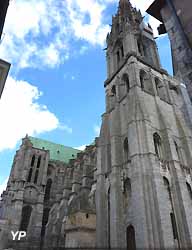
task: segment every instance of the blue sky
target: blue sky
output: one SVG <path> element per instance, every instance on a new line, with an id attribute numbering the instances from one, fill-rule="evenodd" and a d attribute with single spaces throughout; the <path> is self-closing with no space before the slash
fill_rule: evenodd
<path id="1" fill-rule="evenodd" d="M 0 58 L 9 61 L 12 65 L 0 103 L 1 128 L 0 133 L 0 194 L 9 174 L 14 154 L 20 144 L 20 139 L 27 134 L 49 140 L 69 146 L 80 147 L 91 143 L 98 134 L 101 121 L 101 116 L 105 109 L 104 83 L 106 76 L 105 51 L 104 53 L 106 33 L 110 30 L 111 16 L 116 13 L 118 0 L 63 0 L 58 1 L 50 0 L 15 0 L 10 2 L 4 29 L 3 41 L 0 45 Z M 163 36 L 156 39 L 158 45 L 162 66 L 172 75 L 172 69 L 169 42 L 167 37 Z M 140 0 L 131 0 L 132 4 L 141 9 L 143 14 L 152 1 Z M 144 20 L 149 21 L 154 30 L 155 36 L 157 36 L 156 28 L 159 22 L 147 15 Z"/>

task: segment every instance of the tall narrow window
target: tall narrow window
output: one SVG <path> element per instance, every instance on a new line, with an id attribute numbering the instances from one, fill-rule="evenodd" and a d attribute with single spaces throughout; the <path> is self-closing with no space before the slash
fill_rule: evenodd
<path id="1" fill-rule="evenodd" d="M 34 165 L 35 159 L 35 155 L 33 155 L 31 162 L 31 167 L 35 166 Z"/>
<path id="2" fill-rule="evenodd" d="M 49 179 L 47 181 L 45 192 L 44 200 L 47 201 L 50 199 L 50 195 L 52 183 L 52 181 L 53 180 Z"/>
<path id="3" fill-rule="evenodd" d="M 33 168 L 35 161 L 35 155 L 33 155 L 31 161 L 31 165 L 28 176 L 27 181 L 27 182 L 31 182 L 31 180 L 33 172 Z"/>
<path id="4" fill-rule="evenodd" d="M 176 151 L 178 158 L 178 159 L 182 164 L 182 158 L 180 150 L 176 142 L 174 141 Z"/>
<path id="5" fill-rule="evenodd" d="M 31 182 L 32 174 L 33 170 L 34 169 L 30 168 L 28 177 L 27 182 Z"/>
<path id="6" fill-rule="evenodd" d="M 143 71 L 141 71 L 140 74 L 140 79 L 141 89 L 144 90 L 145 86 L 145 82 L 144 84 L 145 78 L 144 80 L 145 76 L 145 72 Z"/>
<path id="7" fill-rule="evenodd" d="M 49 213 L 50 209 L 49 208 L 45 208 L 43 212 L 42 226 L 41 233 L 41 237 L 44 237 L 47 223 L 49 218 Z"/>
<path id="8" fill-rule="evenodd" d="M 189 183 L 186 182 L 187 187 L 189 195 L 192 201 L 192 189 Z"/>
<path id="9" fill-rule="evenodd" d="M 125 182 L 124 180 L 124 185 L 123 190 L 124 188 L 123 192 L 124 206 L 124 211 L 126 215 L 128 208 L 131 198 L 132 193 L 131 188 L 131 180 L 128 178 L 126 178 Z"/>
<path id="10" fill-rule="evenodd" d="M 175 216 L 173 212 L 171 212 L 170 215 L 172 225 L 173 235 L 174 239 L 178 239 L 178 236 L 176 223 Z"/>
<path id="11" fill-rule="evenodd" d="M 123 59 L 124 56 L 124 49 L 122 44 L 121 49 L 121 53 Z"/>
<path id="12" fill-rule="evenodd" d="M 129 161 L 129 149 L 128 140 L 126 137 L 123 144 L 124 152 L 124 161 L 127 162 Z"/>
<path id="13" fill-rule="evenodd" d="M 128 93 L 130 89 L 129 78 L 127 74 L 124 74 L 122 79 L 124 84 L 125 84 L 127 93 Z"/>
<path id="14" fill-rule="evenodd" d="M 174 212 L 174 208 L 172 200 L 170 185 L 168 179 L 165 177 L 163 177 L 164 184 L 167 190 L 168 196 L 169 196 L 169 200 L 171 207 L 170 217 L 171 223 L 173 234 L 173 238 L 179 240 L 178 238 L 178 234 L 176 221 Z"/>
<path id="15" fill-rule="evenodd" d="M 162 145 L 160 135 L 159 137 L 158 133 L 154 133 L 153 136 L 154 145 L 155 149 L 155 152 L 158 158 L 161 159 L 163 158 L 162 155 L 163 157 L 162 152 Z"/>
<path id="16" fill-rule="evenodd" d="M 37 168 L 41 167 L 40 166 L 41 160 L 41 156 L 38 157 Z"/>
<path id="17" fill-rule="evenodd" d="M 36 184 L 38 179 L 39 170 L 37 169 L 35 173 L 34 184 Z"/>
<path id="18" fill-rule="evenodd" d="M 127 250 L 136 250 L 136 246 L 135 235 L 135 231 L 133 226 L 131 225 L 127 227 Z"/>
<path id="19" fill-rule="evenodd" d="M 29 224 L 32 211 L 32 207 L 30 206 L 25 206 L 24 208 L 23 206 L 22 213 L 20 227 L 20 229 L 18 230 L 23 231 L 27 231 L 28 226 Z"/>
<path id="20" fill-rule="evenodd" d="M 140 55 L 143 56 L 143 50 L 141 41 L 137 40 L 138 50 Z"/>
<path id="21" fill-rule="evenodd" d="M 116 87 L 117 86 L 113 85 L 111 90 L 112 94 L 112 95 L 116 96 Z"/>
<path id="22" fill-rule="evenodd" d="M 159 93 L 160 83 L 158 78 L 155 78 L 155 84 L 158 97 L 160 94 Z"/>
<path id="23" fill-rule="evenodd" d="M 117 61 L 118 65 L 120 61 L 120 54 L 118 50 L 117 52 Z"/>

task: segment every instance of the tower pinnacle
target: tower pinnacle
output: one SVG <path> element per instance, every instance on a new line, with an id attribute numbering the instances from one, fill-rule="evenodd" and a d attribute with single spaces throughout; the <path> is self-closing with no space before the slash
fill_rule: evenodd
<path id="1" fill-rule="evenodd" d="M 130 15 L 132 11 L 132 6 L 129 0 L 120 0 L 119 3 L 118 14 L 123 17 L 125 17 L 130 16 Z"/>

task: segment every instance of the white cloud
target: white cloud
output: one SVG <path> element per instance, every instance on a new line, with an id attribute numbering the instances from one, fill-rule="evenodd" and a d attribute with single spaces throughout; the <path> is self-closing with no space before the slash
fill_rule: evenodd
<path id="1" fill-rule="evenodd" d="M 62 130 L 70 134 L 72 134 L 73 131 L 72 128 L 68 127 L 70 126 L 60 124 L 58 128 L 61 130 Z"/>
<path id="2" fill-rule="evenodd" d="M 94 131 L 96 136 L 99 136 L 100 132 L 100 126 L 96 125 L 94 127 Z"/>
<path id="3" fill-rule="evenodd" d="M 11 77 L 8 77 L 2 97 L 0 101 L 0 115 L 1 119 L 0 142 L 0 151 L 7 149 L 13 149 L 16 145 L 19 140 L 27 134 L 31 135 L 35 135 L 43 132 L 47 132 L 59 128 L 59 121 L 55 115 L 49 111 L 47 107 L 38 103 L 39 99 L 42 94 L 38 89 L 38 88 L 32 85 L 25 81 L 18 81 Z"/>
<path id="4" fill-rule="evenodd" d="M 69 13 L 69 17 L 71 22 L 71 28 L 73 29 L 74 33 L 77 38 L 86 40 L 92 44 L 94 45 L 96 44 L 103 45 L 105 41 L 106 35 L 110 30 L 110 29 L 109 25 L 105 24 L 102 23 L 103 19 L 103 13 L 107 6 L 107 2 L 108 3 L 113 1 L 103 1 L 85 0 L 87 1 L 81 0 L 66 0 L 67 5 L 67 9 Z"/>
<path id="5" fill-rule="evenodd" d="M 79 53 L 82 55 L 85 54 L 85 53 L 88 49 L 88 47 L 86 46 L 82 46 L 80 49 Z"/>
<path id="6" fill-rule="evenodd" d="M 37 67 L 39 68 L 44 66 L 49 67 L 54 67 L 68 59 L 69 54 L 67 41 L 66 30 L 64 23 L 66 17 L 63 12 L 64 7 L 60 8 L 61 6 L 53 0 L 28 0 L 30 1 L 22 0 L 18 0 L 14 1 L 11 1 L 9 6 L 4 29 L 5 36 L 0 47 L 0 51 L 1 57 L 9 61 L 19 69 L 27 67 Z"/>
<path id="7" fill-rule="evenodd" d="M 78 150 L 84 151 L 86 147 L 86 145 L 81 145 L 83 146 L 73 147 Z"/>
<path id="8" fill-rule="evenodd" d="M 8 181 L 8 176 L 0 185 L 0 197 L 1 195 L 2 194 L 4 190 L 6 190 L 7 183 Z"/>

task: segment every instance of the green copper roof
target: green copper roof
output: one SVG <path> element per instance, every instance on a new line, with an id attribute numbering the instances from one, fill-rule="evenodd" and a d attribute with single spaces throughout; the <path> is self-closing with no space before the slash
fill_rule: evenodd
<path id="1" fill-rule="evenodd" d="M 71 147 L 67 147 L 63 145 L 54 143 L 52 142 L 37 138 L 31 137 L 29 137 L 29 139 L 33 145 L 34 148 L 49 150 L 50 154 L 50 159 L 52 160 L 56 160 L 68 163 L 70 159 L 76 158 L 77 153 L 82 151 L 73 148 Z"/>

